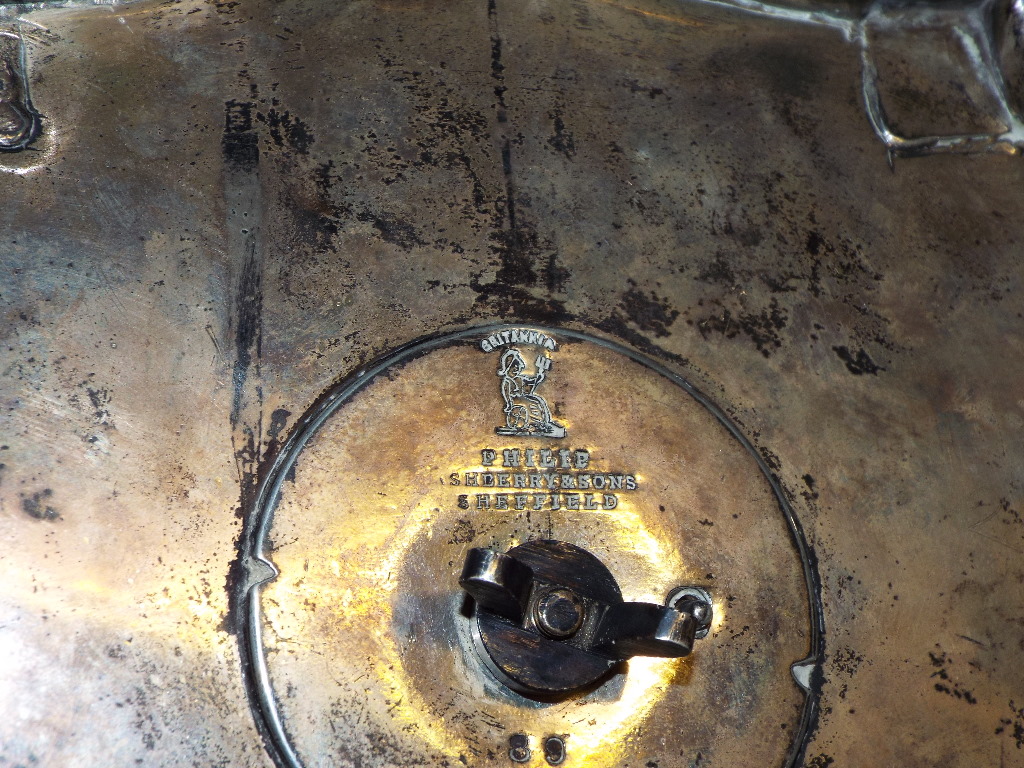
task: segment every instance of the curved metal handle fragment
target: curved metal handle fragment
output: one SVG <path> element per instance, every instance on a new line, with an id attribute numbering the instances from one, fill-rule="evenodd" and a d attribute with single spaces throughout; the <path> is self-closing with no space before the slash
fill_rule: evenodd
<path id="1" fill-rule="evenodd" d="M 40 115 L 33 107 L 30 99 L 26 71 L 26 56 L 24 39 L 17 31 L 0 32 L 0 151 L 13 152 L 24 150 L 38 138 L 41 126 Z"/>

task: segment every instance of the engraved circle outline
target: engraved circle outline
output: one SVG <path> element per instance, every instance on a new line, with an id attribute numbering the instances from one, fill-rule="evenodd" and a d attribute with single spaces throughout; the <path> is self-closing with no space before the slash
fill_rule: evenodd
<path id="1" fill-rule="evenodd" d="M 817 727 L 823 672 L 825 628 L 817 560 L 779 480 L 755 446 L 719 406 L 683 376 L 654 359 L 616 342 L 579 331 L 528 323 L 510 323 L 481 326 L 421 338 L 394 349 L 337 382 L 297 420 L 286 440 L 264 469 L 252 509 L 240 536 L 238 565 L 243 575 L 241 586 L 234 593 L 235 606 L 242 625 L 239 645 L 245 685 L 256 723 L 275 762 L 285 768 L 305 768 L 290 739 L 279 710 L 262 643 L 261 589 L 281 573 L 264 551 L 284 481 L 307 444 L 325 422 L 353 396 L 387 370 L 441 348 L 456 345 L 477 345 L 480 339 L 496 332 L 527 328 L 558 337 L 591 343 L 622 355 L 668 379 L 702 405 L 751 456 L 772 490 L 800 558 L 807 590 L 811 631 L 809 656 L 792 664 L 793 669 L 810 667 L 806 685 L 797 683 L 806 696 L 799 725 L 782 768 L 794 768 L 800 763 L 808 741 Z"/>

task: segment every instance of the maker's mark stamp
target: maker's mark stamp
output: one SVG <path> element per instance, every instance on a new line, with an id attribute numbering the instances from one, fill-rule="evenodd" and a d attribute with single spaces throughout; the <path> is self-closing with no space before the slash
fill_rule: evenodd
<path id="1" fill-rule="evenodd" d="M 547 352 L 557 348 L 551 336 L 533 330 L 513 329 L 493 334 L 481 342 L 481 347 L 486 353 L 503 348 L 497 369 L 504 412 L 505 424 L 495 428 L 496 435 L 561 438 L 566 436 L 566 427 L 554 421 L 547 401 L 536 391 L 546 377 L 553 363 Z M 538 350 L 531 373 L 525 356 L 519 347 L 511 344 L 534 347 Z"/>

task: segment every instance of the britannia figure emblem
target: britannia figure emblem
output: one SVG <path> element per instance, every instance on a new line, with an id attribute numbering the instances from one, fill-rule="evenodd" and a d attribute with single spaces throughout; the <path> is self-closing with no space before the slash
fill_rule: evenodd
<path id="1" fill-rule="evenodd" d="M 542 352 L 535 358 L 535 373 L 528 375 L 526 359 L 518 348 L 508 347 L 501 355 L 497 373 L 501 380 L 500 389 L 504 403 L 505 425 L 496 428 L 496 434 L 511 436 L 535 436 L 561 438 L 566 434 L 565 427 L 553 421 L 548 403 L 536 391 L 550 369 L 553 361 Z"/>

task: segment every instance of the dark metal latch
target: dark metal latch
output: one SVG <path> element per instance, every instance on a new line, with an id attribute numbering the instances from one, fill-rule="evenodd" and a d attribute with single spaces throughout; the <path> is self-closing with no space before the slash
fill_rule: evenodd
<path id="1" fill-rule="evenodd" d="M 700 587 L 678 587 L 670 592 L 664 605 L 624 601 L 613 575 L 596 556 L 574 545 L 552 539 L 525 543 L 504 554 L 486 548 L 469 549 L 459 583 L 475 602 L 480 656 L 499 680 L 520 694 L 541 699 L 559 699 L 593 686 L 621 662 L 633 656 L 683 657 L 690 653 L 696 639 L 706 636 L 713 616 L 710 593 Z"/>

